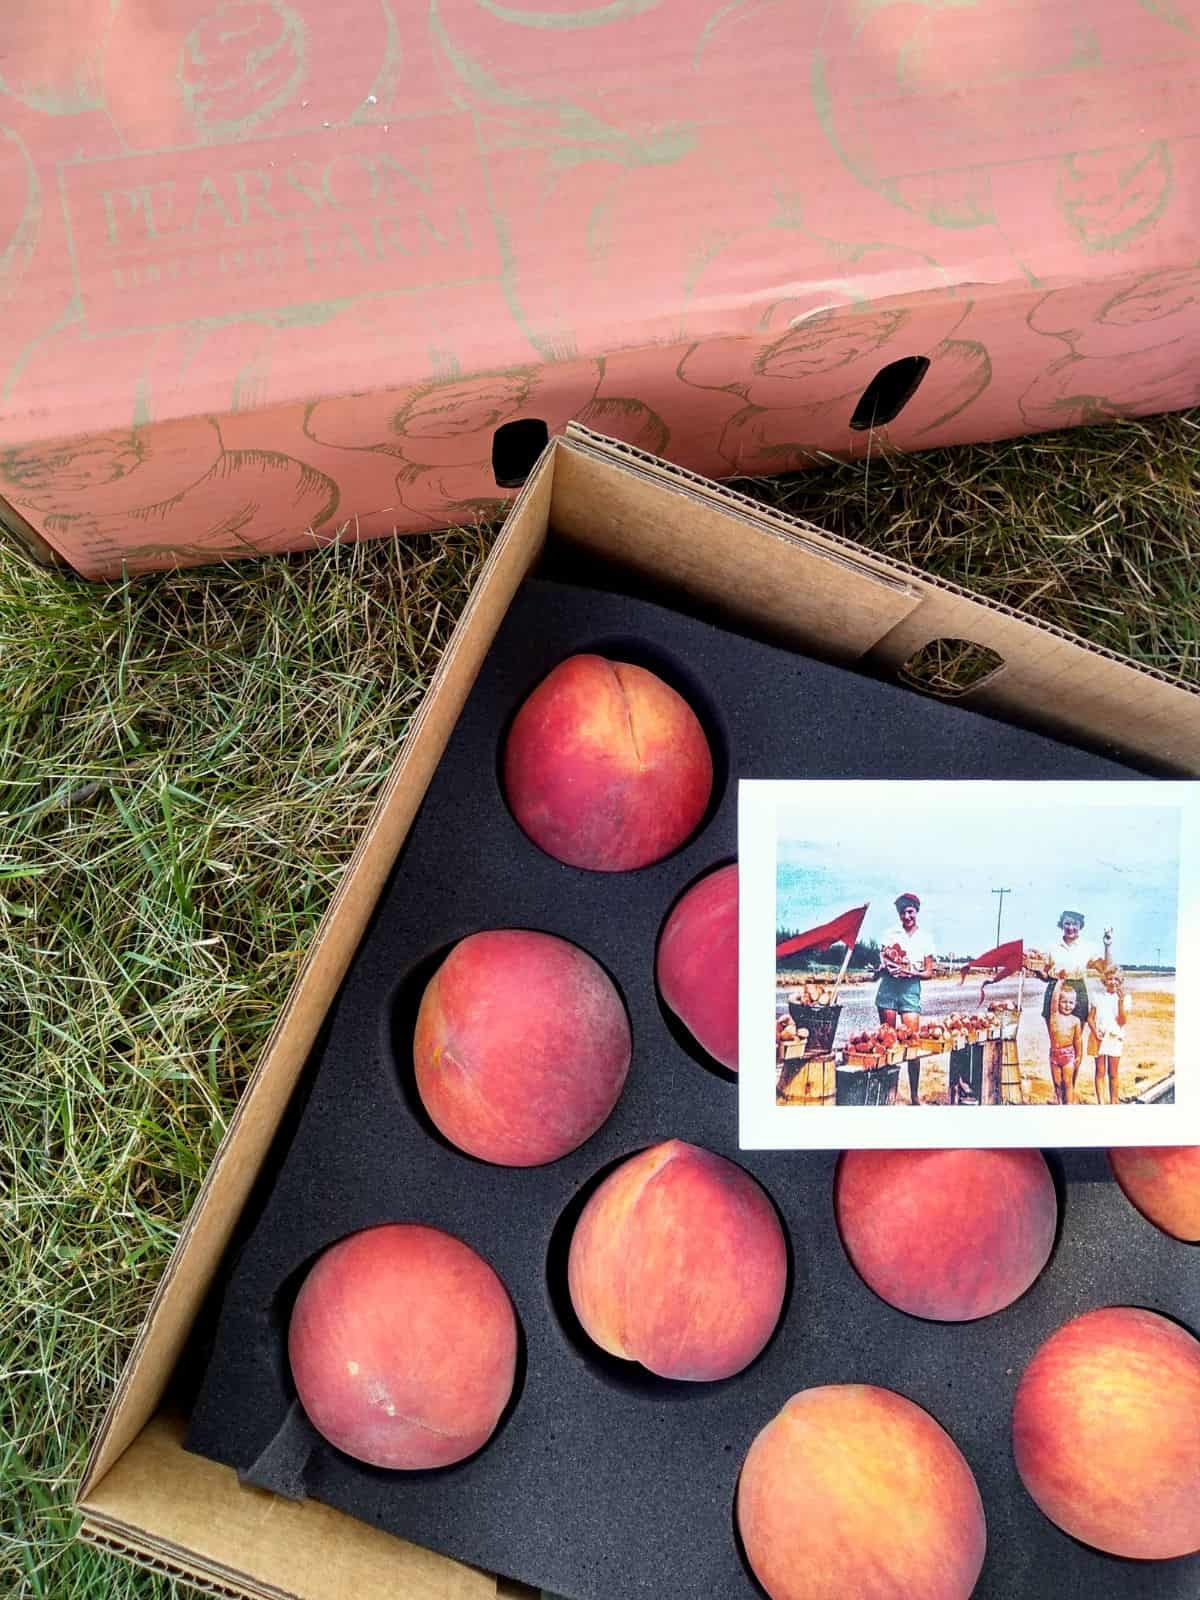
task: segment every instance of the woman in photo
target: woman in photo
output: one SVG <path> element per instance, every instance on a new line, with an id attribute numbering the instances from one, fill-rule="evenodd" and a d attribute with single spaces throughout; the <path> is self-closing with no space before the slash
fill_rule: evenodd
<path id="1" fill-rule="evenodd" d="M 1074 1013 L 1082 1026 L 1087 1024 L 1092 1008 L 1087 982 L 1087 973 L 1102 970 L 1105 958 L 1095 947 L 1083 938 L 1084 916 L 1079 911 L 1063 910 L 1058 921 L 1060 937 L 1052 943 L 1047 954 L 1047 964 L 1040 975 L 1047 981 L 1041 1011 L 1048 1033 L 1052 1033 L 1051 1018 L 1057 1009 L 1055 995 L 1056 988 L 1060 980 L 1074 996 Z"/>
<path id="2" fill-rule="evenodd" d="M 884 934 L 881 940 L 882 975 L 876 997 L 876 1005 L 881 1025 L 895 1027 L 899 1024 L 914 1029 L 920 1025 L 922 979 L 933 977 L 935 944 L 931 931 L 918 925 L 921 902 L 916 893 L 904 892 L 894 902 L 899 921 Z M 919 1104 L 920 1058 L 907 1062 L 911 1105 Z"/>

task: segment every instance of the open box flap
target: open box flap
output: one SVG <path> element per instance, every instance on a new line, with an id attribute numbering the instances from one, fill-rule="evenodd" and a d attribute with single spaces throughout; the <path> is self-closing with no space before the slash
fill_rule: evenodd
<path id="1" fill-rule="evenodd" d="M 680 498 L 676 516 L 660 501 L 649 518 L 632 518 L 618 501 L 612 510 L 595 506 L 595 489 L 573 495 L 568 454 L 555 477 L 555 529 L 592 546 L 599 518 L 605 550 L 619 549 L 620 558 L 636 570 L 670 575 L 692 592 L 721 603 L 728 612 L 785 625 L 799 647 L 836 660 L 853 661 L 905 682 L 904 665 L 924 646 L 937 639 L 964 640 L 997 654 L 1002 664 L 979 683 L 954 698 L 965 705 L 1188 775 L 1200 773 L 1200 691 L 1182 681 L 909 566 L 861 547 L 625 445 L 573 424 L 566 432 L 571 448 L 612 470 L 624 469 Z M 705 524 L 732 513 L 760 538 L 743 537 L 733 573 L 726 554 L 708 558 L 704 541 L 696 537 Z M 778 552 L 766 548 L 761 535 L 787 542 L 795 551 L 790 574 L 781 583 Z"/>

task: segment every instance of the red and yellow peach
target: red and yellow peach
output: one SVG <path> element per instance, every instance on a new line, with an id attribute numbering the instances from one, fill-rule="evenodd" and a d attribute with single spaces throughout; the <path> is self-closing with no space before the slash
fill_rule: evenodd
<path id="1" fill-rule="evenodd" d="M 1051 1521 L 1078 1540 L 1114 1555 L 1140 1559 L 1170 1558 L 1200 1551 L 1200 1343 L 1182 1327 L 1153 1312 L 1128 1306 L 1089 1311 L 1060 1327 L 1037 1351 L 1021 1379 L 1014 1402 L 1013 1443 L 1017 1471 L 1032 1498 Z"/>
<path id="2" fill-rule="evenodd" d="M 659 1377 L 694 1381 L 715 1381 L 742 1370 L 762 1351 L 778 1322 L 786 1289 L 787 1253 L 781 1225 L 769 1198 L 753 1178 L 729 1160 L 674 1139 L 625 1160 L 590 1197 L 576 1225 L 569 1249 L 568 1282 L 572 1304 L 586 1334 L 610 1355 L 637 1362 Z"/>
<path id="3" fill-rule="evenodd" d="M 696 714 L 677 692 L 647 669 L 582 653 L 565 660 L 549 674 L 520 707 L 507 738 L 503 764 L 504 790 L 516 821 L 539 848 L 565 864 L 600 871 L 630 870 L 656 862 L 682 845 L 701 822 L 711 796 L 713 773 L 711 752 Z"/>
<path id="4" fill-rule="evenodd" d="M 710 872 L 691 887 L 674 906 L 662 928 L 656 958 L 656 977 L 663 1000 L 699 1043 L 718 1063 L 736 1072 L 738 1067 L 738 1001 L 739 915 L 738 870 L 735 863 Z"/>
<path id="5" fill-rule="evenodd" d="M 289 1324 L 288 1356 L 301 1405 L 318 1433 L 343 1452 L 377 1467 L 411 1470 L 450 1465 L 478 1451 L 490 1437 L 513 1391 L 517 1350 L 517 1321 L 507 1293 L 495 1271 L 465 1243 L 439 1230 L 419 1224 L 386 1224 L 355 1233 L 325 1250 L 302 1284 Z"/>
<path id="6" fill-rule="evenodd" d="M 491 930 L 469 936 L 454 947 L 427 986 L 420 1005 L 414 1037 L 414 1064 L 419 1095 L 433 1123 L 455 1146 L 483 1160 L 506 1166 L 533 1166 L 556 1160 L 585 1142 L 609 1116 L 621 1094 L 631 1059 L 631 1034 L 624 1007 L 613 983 L 593 957 L 564 939 L 532 930 Z"/>
<path id="7" fill-rule="evenodd" d="M 1187 1242 L 1200 1242 L 1200 1146 L 1166 1146 L 1162 1147 L 1132 1147 L 1109 1150 L 1109 1158 L 1116 1180 L 1129 1201 L 1151 1222 L 1163 1231 Z"/>
<path id="8" fill-rule="evenodd" d="M 980 1496 L 970 1467 L 949 1435 L 920 1407 L 892 1391 L 868 1385 L 837 1385 L 807 1389 L 793 1396 L 750 1446 L 737 1487 L 736 1519 L 749 1565 L 772 1600 L 895 1600 L 909 1596 L 927 1600 L 967 1600 L 978 1579 L 986 1549 L 986 1524 Z"/>
<path id="9" fill-rule="evenodd" d="M 868 1286 L 888 1303 L 909 1314 L 940 1321 L 963 1321 L 985 1316 L 1008 1306 L 1029 1288 L 1047 1262 L 1053 1246 L 1057 1222 L 1057 1197 L 1045 1160 L 1037 1150 L 858 1150 L 846 1152 L 839 1161 L 834 1190 L 835 1215 L 847 1256 Z"/>

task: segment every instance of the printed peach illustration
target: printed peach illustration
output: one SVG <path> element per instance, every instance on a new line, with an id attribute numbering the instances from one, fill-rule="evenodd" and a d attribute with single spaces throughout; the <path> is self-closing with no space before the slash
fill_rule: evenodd
<path id="1" fill-rule="evenodd" d="M 1200 1242 L 1200 1146 L 1165 1146 L 1116 1148 L 1109 1151 L 1109 1160 L 1118 1183 L 1129 1201 L 1155 1226 L 1179 1239 L 1193 1243 Z"/>
<path id="2" fill-rule="evenodd" d="M 184 39 L 180 50 L 178 73 L 184 101 L 201 142 L 211 142 L 244 136 L 257 124 L 294 98 L 304 78 L 309 45 L 306 22 L 299 10 L 275 0 L 227 0 L 200 18 Z"/>
<path id="3" fill-rule="evenodd" d="M 561 1158 L 587 1140 L 611 1114 L 621 1093 L 631 1060 L 631 1034 L 624 1006 L 610 978 L 590 955 L 564 939 L 531 930 L 491 930 L 469 936 L 454 947 L 428 984 L 419 1007 L 413 1049 L 417 1088 L 427 1113 L 444 1136 L 465 1152 L 500 1166 L 537 1166 Z"/>
<path id="4" fill-rule="evenodd" d="M 712 183 L 711 165 L 692 125 L 658 124 L 643 136 L 625 135 L 585 122 L 581 132 L 564 136 L 534 128 L 514 137 L 512 113 L 496 117 L 486 158 L 494 213 L 511 250 L 510 313 L 524 337 L 548 364 L 578 360 L 594 352 L 626 347 L 632 305 L 637 303 L 642 343 L 677 338 L 687 294 L 687 276 L 712 225 L 699 208 L 674 217 L 670 248 L 665 248 L 660 216 L 665 189 L 683 192 Z M 546 271 L 546 239 L 553 239 L 572 262 L 571 273 Z M 493 118 L 484 118 L 481 137 L 486 143 Z"/>
<path id="5" fill-rule="evenodd" d="M 326 1249 L 306 1275 L 289 1322 L 288 1356 L 300 1403 L 316 1430 L 339 1450 L 370 1465 L 399 1471 L 444 1467 L 475 1453 L 490 1438 L 513 1392 L 517 1353 L 517 1321 L 505 1287 L 493 1269 L 465 1243 L 433 1227 L 393 1222 L 355 1233 Z"/>
<path id="6" fill-rule="evenodd" d="M 580 410 L 575 420 L 589 428 L 655 455 L 664 455 L 670 442 L 670 431 L 662 417 L 642 400 L 612 396 L 597 396 L 586 403 Z"/>
<path id="7" fill-rule="evenodd" d="M 569 1293 L 576 1314 L 587 1335 L 609 1354 L 638 1363 L 662 1378 L 713 1382 L 742 1370 L 763 1350 L 778 1321 L 786 1288 L 787 1260 L 783 1232 L 772 1204 L 755 1180 L 732 1162 L 691 1144 L 671 1139 L 626 1160 L 607 1177 L 587 1202 L 572 1236 L 568 1262 Z"/>
<path id="8" fill-rule="evenodd" d="M 1015 131 L 1030 129 L 1031 79 L 1041 86 L 1049 107 L 1071 92 L 1073 74 L 1088 71 L 1092 90 L 1080 105 L 1088 115 L 1073 127 L 1081 150 L 1113 143 L 1105 96 L 1094 82 L 1110 60 L 1114 84 L 1120 84 L 1120 50 L 1130 48 L 1124 14 L 1125 40 L 1113 22 L 1074 0 L 1023 15 L 1010 26 L 997 26 L 975 6 L 929 6 L 901 0 L 882 0 L 868 9 L 840 8 L 815 53 L 811 83 L 814 105 L 828 143 L 849 173 L 896 208 L 913 212 L 935 227 L 954 232 L 987 227 L 998 219 L 991 178 L 1011 151 Z M 1024 214 L 999 219 L 1017 224 L 1033 206 L 1054 204 L 1053 178 L 1040 196 L 1026 178 Z M 1046 84 L 1061 84 L 1061 92 L 1047 91 Z M 1086 37 L 1091 55 L 1080 49 Z"/>
<path id="9" fill-rule="evenodd" d="M 922 353 L 911 348 L 910 309 L 857 304 L 845 305 L 800 316 L 765 339 L 749 338 L 696 343 L 680 363 L 680 378 L 686 383 L 737 390 L 749 403 L 766 408 L 811 407 L 842 397 L 859 395 L 879 369 L 900 354 Z"/>
<path id="10" fill-rule="evenodd" d="M 508 735 L 502 760 L 505 795 L 518 824 L 542 851 L 569 865 L 600 871 L 628 870 L 657 862 L 684 843 L 699 825 L 709 802 L 713 779 L 712 757 L 704 731 L 688 702 L 657 675 L 641 667 L 583 653 L 559 663 L 520 707 Z"/>
<path id="11" fill-rule="evenodd" d="M 497 426 L 521 414 L 527 408 L 539 373 L 535 367 L 527 366 L 503 372 L 429 382 L 410 392 L 384 391 L 320 400 L 309 411 L 305 431 L 318 442 L 347 449 L 371 450 L 395 455 L 399 460 L 427 468 L 490 463 L 492 436 Z"/>
<path id="12" fill-rule="evenodd" d="M 719 388 L 745 402 L 727 421 L 720 448 L 723 459 L 736 471 L 777 470 L 802 460 L 806 451 L 854 448 L 848 425 L 865 390 L 881 370 L 901 357 L 926 356 L 931 365 L 895 425 L 916 436 L 924 429 L 943 428 L 982 395 L 992 379 L 987 351 L 976 341 L 955 337 L 971 316 L 972 303 L 950 290 L 904 305 L 852 300 L 809 313 L 793 310 L 794 301 L 782 302 L 772 308 L 770 323 L 760 336 L 697 342 L 683 356 L 677 369 L 684 385 Z M 905 256 L 862 254 L 863 271 L 898 266 Z M 927 280 L 930 264 L 925 260 L 920 267 Z M 855 293 L 869 290 L 869 279 Z"/>
<path id="13" fill-rule="evenodd" d="M 19 447 L 6 452 L 0 466 L 6 483 L 20 503 L 36 509 L 59 509 L 78 499 L 85 503 L 95 503 L 90 497 L 104 494 L 112 485 L 131 476 L 147 460 L 151 450 L 144 430 L 130 429 L 57 445 Z"/>
<path id="14" fill-rule="evenodd" d="M 1088 252 L 1113 251 L 1127 247 L 1140 235 L 1151 229 L 1166 210 L 1171 192 L 1171 162 L 1166 140 L 1155 140 L 1139 152 L 1126 149 L 1082 152 L 1060 158 L 1056 200 L 1065 220 L 1083 248 Z"/>
<path id="15" fill-rule="evenodd" d="M 498 489 L 489 459 L 459 467 L 426 467 L 406 465 L 395 475 L 392 498 L 396 512 L 394 523 L 405 526 L 405 517 L 412 519 L 411 526 L 425 525 L 432 529 L 444 528 L 451 522 L 464 525 L 491 520 L 502 515 L 507 502 L 504 493 Z"/>
<path id="16" fill-rule="evenodd" d="M 276 450 L 220 450 L 212 467 L 163 500 L 146 504 L 129 487 L 143 466 L 125 434 L 98 439 L 64 458 L 61 479 L 50 479 L 42 494 L 49 508 L 42 514 L 47 531 L 87 576 L 113 576 L 125 566 L 136 573 L 172 566 L 184 559 L 235 557 L 293 542 L 304 530 L 326 528 L 338 510 L 339 490 L 330 477 Z M 128 509 L 110 510 L 113 500 L 124 496 Z M 157 459 L 156 470 L 169 472 L 169 457 Z M 161 432 L 168 433 L 178 425 L 164 423 Z M 67 484 L 61 491 L 54 489 L 55 480 Z M 153 480 L 147 470 L 144 491 Z"/>
<path id="17" fill-rule="evenodd" d="M 682 51 L 706 20 L 688 0 L 531 0 L 527 5 L 500 0 L 438 0 L 431 12 L 431 31 L 442 56 L 441 70 L 449 91 L 462 103 L 480 108 L 543 106 L 549 98 L 545 85 L 561 86 L 553 97 L 565 128 L 576 118 L 585 126 L 610 123 L 622 129 L 663 120 L 663 84 L 623 112 L 613 108 L 628 80 L 628 62 L 652 58 L 664 38 L 673 38 Z"/>
<path id="18" fill-rule="evenodd" d="M 1042 1344 L 1024 1372 L 1013 1405 L 1013 1445 L 1017 1469 L 1026 1489 L 1045 1515 L 1071 1536 L 1110 1554 L 1142 1560 L 1167 1559 L 1200 1551 L 1200 1342 L 1177 1324 L 1153 1312 L 1129 1307 L 1112 1307 L 1085 1312 L 1058 1329 Z"/>
<path id="19" fill-rule="evenodd" d="M 916 391 L 890 427 L 893 439 L 898 443 L 918 442 L 928 444 L 971 440 L 976 437 L 978 424 L 971 420 L 957 422 L 988 390 L 994 374 L 988 348 L 979 339 L 956 337 L 944 339 L 927 351 L 930 366 Z M 968 318 L 961 326 L 970 327 Z"/>
<path id="20" fill-rule="evenodd" d="M 1200 391 L 1189 349 L 1200 332 L 1200 267 L 1143 272 L 1120 283 L 1047 293 L 1031 310 L 1027 319 L 1032 330 L 1055 341 L 1060 354 L 1029 385 L 1019 401 L 1023 418 L 1030 427 L 1050 428 L 1124 415 L 1140 415 L 1192 405 Z"/>
<path id="21" fill-rule="evenodd" d="M 807 1389 L 795 1394 L 752 1443 L 741 1472 L 736 1493 L 736 1521 L 751 1569 L 771 1600 L 894 1600 L 899 1596 L 921 1596 L 923 1600 L 969 1600 L 983 1565 L 987 1539 L 983 1506 L 972 1471 L 953 1440 L 928 1413 L 897 1393 L 868 1385 L 837 1385 Z"/>
<path id="22" fill-rule="evenodd" d="M 735 862 L 705 875 L 679 898 L 662 927 L 656 954 L 656 979 L 665 1003 L 707 1052 L 728 1069 L 738 1071 L 739 900 L 737 866 Z"/>
<path id="23" fill-rule="evenodd" d="M 1139 5 L 1150 15 L 1182 33 L 1200 40 L 1200 3 L 1196 0 L 1138 0 Z"/>
<path id="24" fill-rule="evenodd" d="M 1186 344 L 1170 347 L 1156 346 L 1131 354 L 1120 354 L 1107 359 L 1074 355 L 1063 356 L 1039 374 L 1020 397 L 1021 416 L 1030 429 L 1049 429 L 1186 408 L 1200 402 L 1200 376 Z"/>
<path id="25" fill-rule="evenodd" d="M 1200 263 L 1185 267 L 1138 274 L 1113 283 L 1074 286 L 1045 294 L 1030 310 L 1027 320 L 1032 331 L 1061 341 L 1073 354 L 1091 359 L 1105 360 L 1124 355 L 1132 355 L 1191 336 L 1200 320 Z"/>
<path id="26" fill-rule="evenodd" d="M 41 185 L 34 164 L 24 143 L 15 130 L 0 125 L 0 306 L 9 303 L 17 281 L 33 255 L 39 237 L 41 217 Z"/>
<path id="27" fill-rule="evenodd" d="M 965 1321 L 995 1313 L 1019 1298 L 1042 1272 L 1053 1246 L 1059 1209 L 1048 1165 L 1038 1150 L 858 1150 L 845 1152 L 839 1163 L 834 1187 L 834 1207 L 838 1228 L 849 1259 L 867 1285 L 886 1302 L 909 1314 L 939 1321 Z M 987 1192 L 996 1203 L 982 1219 L 963 1205 L 964 1193 Z"/>
<path id="28" fill-rule="evenodd" d="M 10 95 L 30 110 L 56 116 L 72 116 L 101 107 L 100 58 L 113 7 L 110 0 L 64 0 L 56 9 L 53 29 L 39 9 L 16 5 L 5 6 L 0 13 L 0 96 Z"/>
<path id="29" fill-rule="evenodd" d="M 334 79 L 324 67 L 335 56 L 346 60 L 344 16 L 335 9 L 280 0 L 175 0 L 165 21 L 155 0 L 124 0 L 113 17 L 104 54 L 104 102 L 130 148 L 144 150 L 226 143 L 277 132 L 320 132 L 349 120 L 362 108 L 388 55 L 388 14 L 383 0 L 356 6 L 354 60 L 362 76 Z M 148 80 L 160 86 L 153 96 L 143 92 Z M 318 162 L 312 161 L 312 178 L 319 184 Z"/>

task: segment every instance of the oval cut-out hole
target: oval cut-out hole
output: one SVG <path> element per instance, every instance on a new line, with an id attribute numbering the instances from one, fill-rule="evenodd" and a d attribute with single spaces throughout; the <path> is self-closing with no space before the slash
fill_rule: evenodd
<path id="1" fill-rule="evenodd" d="M 504 488 L 518 488 L 524 484 L 549 440 L 548 424 L 542 419 L 522 418 L 500 425 L 493 434 L 492 455 L 493 473 L 498 486 Z"/>
<path id="2" fill-rule="evenodd" d="M 962 696 L 990 677 L 1004 665 L 1003 658 L 995 651 L 967 640 L 951 638 L 938 638 L 921 647 L 901 667 L 900 674 L 903 679 L 928 693 L 947 698 Z"/>
<path id="3" fill-rule="evenodd" d="M 859 400 L 849 423 L 851 430 L 862 431 L 888 424 L 898 415 L 915 393 L 930 366 L 929 358 L 922 356 L 908 356 L 892 362 L 880 369 L 870 381 Z"/>

